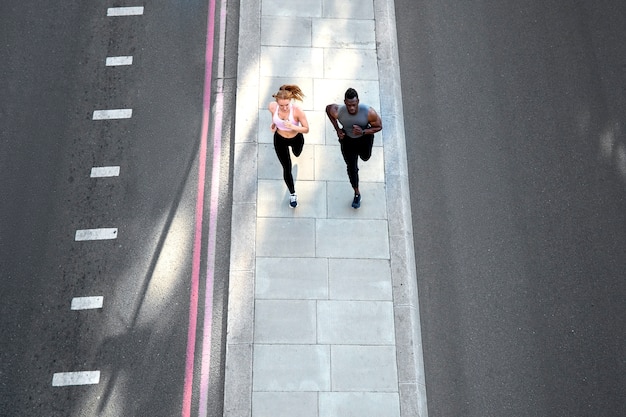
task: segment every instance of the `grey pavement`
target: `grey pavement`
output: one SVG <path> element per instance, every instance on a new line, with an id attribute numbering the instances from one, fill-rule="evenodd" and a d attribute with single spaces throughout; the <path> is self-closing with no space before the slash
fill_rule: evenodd
<path id="1" fill-rule="evenodd" d="M 240 4 L 240 25 L 235 146 L 232 235 L 226 361 L 224 416 L 280 417 L 284 416 L 315 417 L 390 417 L 427 416 L 417 290 L 401 102 L 393 0 L 301 0 L 288 2 L 273 0 L 242 0 Z M 325 115 L 325 105 L 342 102 L 346 88 L 356 87 L 362 103 L 372 105 L 382 117 L 383 131 L 377 134 L 372 159 L 359 163 L 363 200 L 360 210 L 351 208 L 352 193 L 335 133 Z M 307 96 L 302 105 L 310 124 L 303 153 L 292 161 L 299 206 L 291 210 L 279 162 L 274 153 L 267 106 L 279 85 L 297 83 Z"/>

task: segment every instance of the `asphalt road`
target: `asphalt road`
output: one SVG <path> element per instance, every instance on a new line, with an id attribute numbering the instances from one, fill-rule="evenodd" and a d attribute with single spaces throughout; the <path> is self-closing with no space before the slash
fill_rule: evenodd
<path id="1" fill-rule="evenodd" d="M 0 416 L 146 415 L 155 416 L 180 415 L 183 399 L 190 302 L 190 295 L 203 99 L 208 2 L 195 0 L 149 2 L 142 15 L 113 17 L 106 15 L 113 2 L 62 2 L 4 0 L 1 4 L 0 133 Z M 220 415 L 222 330 L 228 256 L 227 240 L 219 238 L 230 229 L 229 210 L 218 219 L 218 266 L 214 265 L 216 275 L 209 407 Z M 99 383 L 94 385 L 56 387 L 51 385 L 56 372 L 100 371 Z M 116 239 L 97 241 L 74 241 L 77 229 L 117 228 Z M 103 296 L 103 308 L 89 310 L 70 310 L 73 297 Z M 119 120 L 93 120 L 94 110 L 132 108 L 132 118 Z M 91 178 L 91 168 L 107 166 L 119 166 L 119 177 Z M 106 57 L 133 56 L 132 66 L 105 66 Z M 228 190 L 229 148 L 224 149 L 221 190 Z M 193 407 L 197 412 L 198 377 L 193 388 Z M 201 270 L 209 268 L 204 248 Z M 206 245 L 207 224 L 206 213 L 202 237 Z M 232 121 L 225 119 L 225 137 Z M 212 181 L 209 166 L 206 191 Z M 200 359 L 196 359 L 194 369 L 200 371 Z M 199 295 L 204 301 L 202 284 Z"/>
<path id="2" fill-rule="evenodd" d="M 626 43 L 626 4 L 622 1 L 460 1 L 396 0 L 400 58 L 424 349 L 430 417 L 575 416 L 626 416 L 626 278 Z"/>

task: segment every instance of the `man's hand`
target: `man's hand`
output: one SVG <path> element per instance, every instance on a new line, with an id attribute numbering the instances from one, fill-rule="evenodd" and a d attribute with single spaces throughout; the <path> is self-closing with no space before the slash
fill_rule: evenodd
<path id="1" fill-rule="evenodd" d="M 353 125 L 353 127 L 352 131 L 354 136 L 357 137 L 363 136 L 364 132 L 362 128 L 361 127 L 357 125 Z"/>

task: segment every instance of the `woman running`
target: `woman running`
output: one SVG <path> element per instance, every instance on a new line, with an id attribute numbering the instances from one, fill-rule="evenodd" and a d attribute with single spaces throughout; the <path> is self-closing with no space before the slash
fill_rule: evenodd
<path id="1" fill-rule="evenodd" d="M 297 85 L 284 85 L 279 88 L 277 93 L 273 95 L 275 101 L 269 103 L 268 109 L 272 115 L 272 120 L 271 129 L 274 133 L 274 149 L 283 169 L 283 177 L 290 194 L 289 206 L 293 208 L 297 207 L 297 196 L 295 190 L 294 180 L 292 174 L 292 166 L 289 148 L 291 146 L 294 156 L 298 157 L 302 151 L 304 143 L 304 134 L 309 132 L 309 128 L 305 113 L 297 106 L 292 102 L 295 100 L 302 101 L 304 95 L 301 90 Z"/>

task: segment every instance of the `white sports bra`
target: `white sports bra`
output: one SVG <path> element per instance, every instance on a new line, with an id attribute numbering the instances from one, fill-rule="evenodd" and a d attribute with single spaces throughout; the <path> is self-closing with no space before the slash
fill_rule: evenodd
<path id="1" fill-rule="evenodd" d="M 273 117 L 273 122 L 275 125 L 279 130 L 288 131 L 292 131 L 292 129 L 286 127 L 283 119 L 280 119 L 278 115 L 279 109 L 279 107 L 278 102 Z M 288 120 L 294 125 L 299 126 L 299 122 L 296 122 L 293 115 L 293 106 L 291 103 L 289 106 L 289 113 Z"/>

